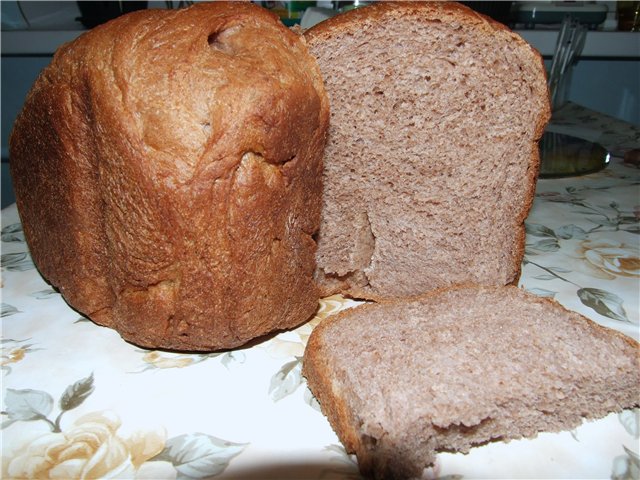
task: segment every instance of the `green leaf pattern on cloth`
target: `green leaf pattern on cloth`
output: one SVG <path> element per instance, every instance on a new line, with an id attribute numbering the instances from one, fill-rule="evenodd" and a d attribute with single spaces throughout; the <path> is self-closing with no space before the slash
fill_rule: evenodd
<path id="1" fill-rule="evenodd" d="M 595 288 L 582 288 L 577 291 L 578 296 L 582 302 L 584 304 L 602 315 L 621 321 L 629 321 L 622 305 L 623 301 L 621 298 L 613 293 L 603 290 Z"/>
<path id="2" fill-rule="evenodd" d="M 7 388 L 5 398 L 5 405 L 3 413 L 8 417 L 8 421 L 2 424 L 2 429 L 18 421 L 29 421 L 45 419 L 51 413 L 54 402 L 52 397 L 47 393 L 42 391 L 30 389 L 24 389 L 16 390 Z"/>
<path id="3" fill-rule="evenodd" d="M 61 410 L 65 411 L 73 409 L 81 405 L 94 390 L 94 383 L 93 373 L 91 375 L 83 379 L 79 380 L 65 389 L 60 400 L 60 406 Z"/>
<path id="4" fill-rule="evenodd" d="M 200 433 L 182 435 L 168 440 L 163 451 L 151 460 L 156 461 L 162 460 L 171 462 L 178 472 L 177 479 L 199 479 L 217 475 L 224 471 L 231 459 L 241 453 L 247 444 L 230 442 L 213 436 Z"/>
<path id="5" fill-rule="evenodd" d="M 640 289 L 640 242 L 636 234 L 640 228 L 640 204 L 624 204 L 610 200 L 612 187 L 618 191 L 625 189 L 637 197 L 638 175 L 616 174 L 608 170 L 601 182 L 587 182 L 584 177 L 551 182 L 539 181 L 536 202 L 525 225 L 527 237 L 523 265 L 532 283 L 543 282 L 525 286 L 528 290 L 541 296 L 557 298 L 558 290 L 573 291 L 581 304 L 607 319 L 638 325 L 640 321 L 637 309 L 630 316 L 625 308 L 623 297 L 616 293 L 618 288 Z M 581 224 L 572 223 L 549 225 L 537 220 L 536 212 L 541 210 L 542 204 L 558 213 L 555 218 L 579 216 L 583 219 Z M 565 188 L 545 191 L 544 186 L 552 182 L 556 189 L 561 182 Z M 575 181 L 579 186 L 571 185 Z"/>

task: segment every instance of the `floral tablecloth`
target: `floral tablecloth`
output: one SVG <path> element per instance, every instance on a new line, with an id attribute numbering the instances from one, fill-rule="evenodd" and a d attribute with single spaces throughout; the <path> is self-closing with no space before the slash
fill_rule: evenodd
<path id="1" fill-rule="evenodd" d="M 14 205 L 2 211 L 2 478 L 291 479 L 337 479 L 360 478 L 354 458 L 346 454 L 301 377 L 301 358 L 311 330 L 324 317 L 356 303 L 339 297 L 323 298 L 316 318 L 304 325 L 249 348 L 224 353 L 189 354 L 144 350 L 123 341 L 115 331 L 98 326 L 76 313 L 39 275 L 30 259 Z M 640 171 L 614 157 L 610 165 L 599 173 L 567 179 L 541 180 L 527 225 L 528 234 L 521 286 L 539 295 L 548 296 L 606 326 L 615 328 L 634 338 L 639 338 L 640 254 Z M 541 434 L 535 439 L 493 443 L 473 449 L 468 455 L 443 453 L 428 473 L 433 478 L 638 478 L 640 474 L 640 411 L 627 411 L 585 424 L 571 432 Z M 637 131 L 627 125 L 570 104 L 557 117 L 556 129 L 600 142 L 616 154 L 640 145 Z"/>

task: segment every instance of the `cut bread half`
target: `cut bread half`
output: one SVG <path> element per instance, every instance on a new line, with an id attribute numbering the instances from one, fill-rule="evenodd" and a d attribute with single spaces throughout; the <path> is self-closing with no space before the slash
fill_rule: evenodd
<path id="1" fill-rule="evenodd" d="M 347 310 L 325 320 L 313 331 L 305 351 L 303 373 L 329 421 L 348 452 L 356 453 L 361 473 L 383 479 L 420 477 L 424 469 L 434 462 L 437 451 L 467 452 L 471 447 L 491 441 L 535 436 L 538 432 L 567 430 L 578 426 L 583 420 L 604 417 L 609 413 L 640 405 L 640 381 L 639 346 L 635 341 L 618 332 L 607 329 L 551 300 L 537 297 L 513 286 L 497 287 L 472 286 L 441 290 L 405 301 L 366 305 Z"/>
<path id="2" fill-rule="evenodd" d="M 539 164 L 538 141 L 550 114 L 544 67 L 540 55 L 517 35 L 497 23 L 461 5 L 442 2 L 381 2 L 327 19 L 304 33 L 309 49 L 319 63 L 331 104 L 331 121 L 324 159 L 324 185 L 322 218 L 318 242 L 316 278 L 326 295 L 338 292 L 355 297 L 377 299 L 419 294 L 436 288 L 469 283 L 504 285 L 518 281 L 524 242 L 524 222 L 532 202 Z"/>

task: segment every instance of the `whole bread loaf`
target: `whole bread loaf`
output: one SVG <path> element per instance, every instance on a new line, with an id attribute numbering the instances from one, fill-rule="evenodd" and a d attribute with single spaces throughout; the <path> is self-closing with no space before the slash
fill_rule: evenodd
<path id="1" fill-rule="evenodd" d="M 300 37 L 284 27 L 276 16 L 248 2 L 214 2 L 177 10 L 147 10 L 126 15 L 99 27 L 62 47 L 35 83 L 16 122 L 10 141 L 10 163 L 20 215 L 33 260 L 44 277 L 61 292 L 70 305 L 100 324 L 115 328 L 125 339 L 146 347 L 193 350 L 210 350 L 235 347 L 268 332 L 298 325 L 315 312 L 319 295 L 313 279 L 316 246 L 312 237 L 319 227 L 322 157 L 328 124 L 328 101 L 317 64 Z"/>
<path id="2" fill-rule="evenodd" d="M 450 285 L 470 283 L 502 285 L 518 281 L 524 245 L 524 222 L 531 205 L 539 166 L 538 141 L 550 114 L 543 61 L 538 53 L 509 29 L 458 4 L 445 2 L 380 2 L 327 19 L 304 33 L 309 47 L 320 65 L 331 104 L 331 123 L 325 158 L 322 222 L 318 239 L 318 280 L 325 295 L 338 292 L 357 297 L 376 299 L 416 294 Z"/>
<path id="3" fill-rule="evenodd" d="M 471 447 L 491 441 L 534 436 L 539 432 L 571 429 L 579 425 L 584 417 L 592 419 L 614 412 L 640 405 L 640 349 L 637 342 L 615 331 L 606 329 L 553 301 L 531 295 L 514 286 L 492 287 L 473 286 L 439 290 L 412 299 L 360 306 L 327 318 L 312 331 L 304 356 L 303 372 L 311 389 L 347 451 L 356 454 L 361 473 L 383 479 L 420 477 L 424 468 L 433 463 L 438 451 L 467 452 Z"/>

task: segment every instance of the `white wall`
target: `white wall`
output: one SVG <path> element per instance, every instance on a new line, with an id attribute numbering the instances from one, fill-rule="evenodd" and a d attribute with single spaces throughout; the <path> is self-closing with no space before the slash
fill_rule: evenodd
<path id="1" fill-rule="evenodd" d="M 590 108 L 627 121 L 640 127 L 640 59 L 619 60 L 609 59 L 605 60 L 587 59 L 582 59 L 575 65 L 569 93 L 570 100 Z"/>

